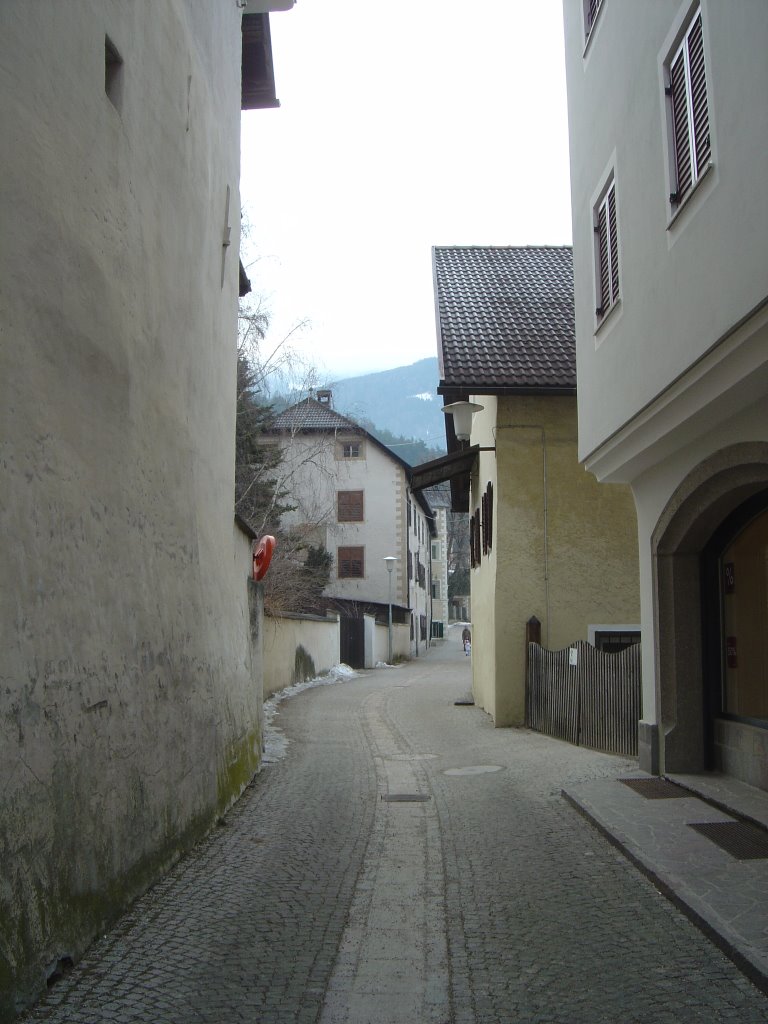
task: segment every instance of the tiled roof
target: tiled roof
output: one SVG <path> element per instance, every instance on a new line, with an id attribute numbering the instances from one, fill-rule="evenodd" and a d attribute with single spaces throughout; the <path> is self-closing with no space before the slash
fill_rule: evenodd
<path id="1" fill-rule="evenodd" d="M 349 433 L 361 434 L 365 431 L 355 422 L 336 412 L 327 404 L 319 402 L 315 399 L 310 397 L 292 406 L 275 416 L 269 429 L 279 432 L 290 432 L 306 430 L 331 431 L 343 431 Z"/>
<path id="2" fill-rule="evenodd" d="M 409 484 L 413 468 L 407 462 L 353 420 L 335 412 L 330 405 L 310 397 L 288 408 L 274 417 L 267 431 L 269 433 L 297 433 L 303 431 L 330 432 L 357 435 L 366 438 L 405 470 Z M 435 528 L 432 520 L 433 512 L 426 496 L 416 489 L 414 496 L 430 520 L 429 527 L 431 534 L 435 536 Z"/>
<path id="3" fill-rule="evenodd" d="M 455 387 L 482 394 L 484 388 L 500 392 L 509 388 L 576 388 L 572 252 L 571 247 L 477 247 L 435 247 L 433 251 L 441 379 L 441 391 Z"/>

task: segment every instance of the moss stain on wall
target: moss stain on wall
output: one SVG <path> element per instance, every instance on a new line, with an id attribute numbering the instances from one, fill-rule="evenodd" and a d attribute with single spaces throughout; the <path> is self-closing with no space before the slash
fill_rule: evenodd
<path id="1" fill-rule="evenodd" d="M 293 679 L 293 683 L 302 682 L 314 678 L 317 674 L 314 660 L 302 645 L 297 645 L 295 653 L 295 661 Z"/>

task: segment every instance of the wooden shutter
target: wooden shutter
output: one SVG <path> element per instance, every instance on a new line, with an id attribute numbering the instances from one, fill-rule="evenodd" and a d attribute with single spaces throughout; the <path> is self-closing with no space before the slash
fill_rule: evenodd
<path id="1" fill-rule="evenodd" d="M 338 522 L 359 522 L 363 521 L 363 491 L 339 491 L 337 494 L 337 518 Z"/>
<path id="2" fill-rule="evenodd" d="M 486 526 L 487 548 L 489 552 L 492 550 L 493 542 L 493 486 L 491 482 L 488 482 L 486 490 Z"/>
<path id="3" fill-rule="evenodd" d="M 606 205 L 604 203 L 599 207 L 597 232 L 598 244 L 599 286 L 599 303 L 597 310 L 598 316 L 603 316 L 608 310 L 610 303 L 610 281 L 608 251 L 608 230 Z"/>
<path id="4" fill-rule="evenodd" d="M 482 551 L 483 555 L 488 555 L 487 532 L 487 495 L 484 493 L 481 497 L 481 509 L 482 521 L 481 525 L 482 543 Z"/>
<path id="5" fill-rule="evenodd" d="M 269 16 L 265 13 L 244 13 L 242 17 L 241 106 L 243 110 L 270 108 L 279 106 L 276 96 L 271 43 Z"/>
<path id="6" fill-rule="evenodd" d="M 481 563 L 481 550 L 481 510 L 478 506 L 474 514 L 470 519 L 470 543 L 471 567 L 478 567 Z"/>
<path id="7" fill-rule="evenodd" d="M 618 247 L 616 208 L 615 185 L 612 184 L 607 197 L 610 263 L 610 282 L 611 286 L 610 299 L 612 304 L 617 300 L 619 293 Z"/>
<path id="8" fill-rule="evenodd" d="M 364 575 L 364 547 L 360 546 L 353 547 L 339 547 L 337 550 L 337 556 L 338 574 L 339 578 L 362 578 Z"/>
<path id="9" fill-rule="evenodd" d="M 702 16 L 698 11 L 669 67 L 670 82 L 669 91 L 671 99 L 676 181 L 670 195 L 670 202 L 678 204 L 684 199 L 705 169 L 711 155 L 711 149 L 704 54 Z"/>
<path id="10" fill-rule="evenodd" d="M 585 8 L 585 37 L 588 37 L 594 24 L 595 19 L 599 8 L 601 0 L 587 0 Z"/>
<path id="11" fill-rule="evenodd" d="M 670 76 L 676 181 L 670 197 L 672 202 L 679 204 L 690 189 L 692 182 L 692 173 L 690 153 L 690 135 L 688 105 L 688 93 L 686 85 L 685 54 L 684 45 L 670 66 Z"/>
<path id="12" fill-rule="evenodd" d="M 694 155 L 695 159 L 695 173 L 697 180 L 709 159 L 711 152 L 704 55 L 702 19 L 700 11 L 692 24 L 688 37 L 688 51 L 690 73 L 691 105 L 693 116 Z"/>
<path id="13" fill-rule="evenodd" d="M 598 273 L 598 304 L 596 310 L 598 317 L 603 317 L 617 300 L 619 292 L 618 241 L 616 210 L 615 183 L 611 184 L 598 209 L 596 233 L 597 239 Z"/>

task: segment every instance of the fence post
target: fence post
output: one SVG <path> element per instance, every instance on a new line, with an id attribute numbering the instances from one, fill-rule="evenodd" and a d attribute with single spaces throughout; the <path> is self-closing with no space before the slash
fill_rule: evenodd
<path id="1" fill-rule="evenodd" d="M 526 725 L 530 725 L 531 718 L 530 711 L 530 703 L 531 689 L 529 647 L 530 643 L 535 643 L 540 645 L 541 639 L 541 623 L 536 616 L 532 616 L 526 623 L 525 634 L 525 693 L 526 715 Z"/>
<path id="2" fill-rule="evenodd" d="M 532 616 L 526 623 L 526 662 L 527 660 L 527 656 L 528 644 L 532 642 L 540 644 L 541 640 L 541 624 L 536 616 Z"/>

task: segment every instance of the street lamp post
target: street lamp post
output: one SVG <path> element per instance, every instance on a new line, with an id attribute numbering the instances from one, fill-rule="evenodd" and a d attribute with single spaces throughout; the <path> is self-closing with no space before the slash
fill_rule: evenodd
<path id="1" fill-rule="evenodd" d="M 392 617 L 392 573 L 395 561 L 397 560 L 395 556 L 385 556 L 384 559 L 387 569 L 389 582 L 388 587 L 388 663 L 391 664 L 393 657 Z"/>

